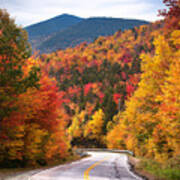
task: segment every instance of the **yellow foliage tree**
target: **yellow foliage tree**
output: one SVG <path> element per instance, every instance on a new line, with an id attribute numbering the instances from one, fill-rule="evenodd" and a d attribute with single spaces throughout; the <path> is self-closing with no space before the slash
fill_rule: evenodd
<path id="1" fill-rule="evenodd" d="M 90 139 L 95 139 L 99 142 L 103 142 L 103 131 L 102 127 L 103 129 L 104 119 L 104 114 L 102 110 L 103 109 L 99 109 L 99 110 L 95 112 L 92 116 L 92 120 L 89 120 L 85 126 L 84 131 L 84 137 L 88 137 Z"/>
<path id="2" fill-rule="evenodd" d="M 24 154 L 31 164 L 36 164 L 36 160 L 38 160 L 42 158 L 44 154 L 43 145 L 48 134 L 48 131 L 44 129 L 41 129 L 39 125 L 34 123 L 31 124 L 26 126 L 26 134 L 24 136 Z"/>
<path id="3" fill-rule="evenodd" d="M 70 134 L 71 139 L 74 138 L 80 137 L 84 134 L 82 134 L 83 130 L 82 129 L 83 123 L 85 119 L 86 112 L 85 111 L 81 111 L 79 114 L 79 109 L 76 109 L 76 112 L 73 118 L 72 119 L 72 123 L 68 130 L 69 136 Z"/>

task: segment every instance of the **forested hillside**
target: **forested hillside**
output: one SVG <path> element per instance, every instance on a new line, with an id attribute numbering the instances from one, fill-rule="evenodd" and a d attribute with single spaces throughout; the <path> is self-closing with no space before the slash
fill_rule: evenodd
<path id="1" fill-rule="evenodd" d="M 40 61 L 43 62 L 43 69 L 52 77 L 56 78 L 58 87 L 64 101 L 63 105 L 67 113 L 72 117 L 69 123 L 68 130 L 72 139 L 76 145 L 80 144 L 86 146 L 105 146 L 105 135 L 112 123 L 113 117 L 118 111 L 118 105 L 121 110 L 125 108 L 124 103 L 133 93 L 136 88 L 139 81 L 141 72 L 140 65 L 141 62 L 140 57 L 141 52 L 153 52 L 154 50 L 153 40 L 157 33 L 161 30 L 162 25 L 161 21 L 157 23 L 146 25 L 123 32 L 119 31 L 112 36 L 106 37 L 99 37 L 94 43 L 87 45 L 89 44 L 84 43 L 74 48 L 70 48 L 50 54 L 45 54 L 40 56 Z M 94 114 L 101 116 L 102 117 L 93 120 Z M 98 120 L 101 121 L 101 125 L 96 125 Z M 99 131 L 96 133 L 97 129 L 93 126 L 98 126 Z"/>
<path id="2" fill-rule="evenodd" d="M 34 164 L 45 164 L 56 158 L 65 159 L 71 155 L 71 147 L 103 147 L 132 150 L 136 155 L 164 162 L 171 158 L 176 158 L 180 156 L 180 98 L 180 1 L 163 0 L 165 4 L 169 6 L 169 10 L 160 12 L 164 20 L 119 32 L 111 36 L 100 36 L 92 44 L 83 43 L 75 47 L 57 51 L 49 54 L 35 55 L 30 56 L 26 34 L 22 29 L 16 26 L 5 11 L 0 10 L 0 68 L 1 72 L 0 81 L 1 86 L 0 91 L 0 162 L 1 166 Z"/>

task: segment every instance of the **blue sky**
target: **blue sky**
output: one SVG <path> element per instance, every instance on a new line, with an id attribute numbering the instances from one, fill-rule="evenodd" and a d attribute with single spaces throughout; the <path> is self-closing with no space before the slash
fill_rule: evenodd
<path id="1" fill-rule="evenodd" d="M 32 24 L 42 21 L 64 13 L 72 14 L 78 16 L 87 18 L 88 17 L 106 16 L 109 17 L 130 18 L 137 19 L 142 19 L 150 21 L 154 21 L 161 18 L 157 16 L 159 9 L 165 8 L 161 0 L 0 0 L 0 8 L 6 9 L 15 20 L 18 25 L 26 26 Z"/>

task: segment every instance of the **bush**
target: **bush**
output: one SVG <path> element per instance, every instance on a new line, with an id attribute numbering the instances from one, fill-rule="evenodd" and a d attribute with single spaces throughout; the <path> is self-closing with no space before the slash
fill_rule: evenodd
<path id="1" fill-rule="evenodd" d="M 179 160 L 180 162 L 180 156 L 177 156 L 177 157 L 169 159 L 169 160 L 163 163 L 159 163 L 155 161 L 147 159 L 143 159 L 140 164 L 140 168 L 143 169 L 144 169 L 148 172 L 154 175 L 158 178 L 162 178 L 168 180 L 179 180 L 180 178 L 180 165 Z"/>

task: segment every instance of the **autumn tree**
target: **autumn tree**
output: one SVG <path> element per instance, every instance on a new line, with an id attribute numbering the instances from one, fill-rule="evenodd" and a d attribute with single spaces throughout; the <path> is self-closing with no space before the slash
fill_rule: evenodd
<path id="1" fill-rule="evenodd" d="M 47 163 L 55 158 L 65 158 L 68 152 L 69 147 L 69 142 L 65 129 L 68 121 L 68 117 L 65 112 L 62 106 L 62 100 L 57 88 L 55 82 L 44 75 L 39 82 L 41 88 L 30 88 L 25 92 L 19 95 L 16 102 L 13 103 L 19 107 L 18 111 L 14 111 L 7 117 L 2 120 L 1 124 L 2 130 L 0 136 L 0 163 L 4 164 L 4 166 L 10 163 L 17 162 L 15 166 L 19 166 L 25 164 L 34 165 L 39 162 Z"/>
<path id="2" fill-rule="evenodd" d="M 163 0 L 164 4 L 168 7 L 168 11 L 167 9 L 161 10 L 160 11 L 160 15 L 163 16 L 164 16 L 165 20 L 164 19 L 165 23 L 165 27 L 167 32 L 170 30 L 175 29 L 180 29 L 179 18 L 180 20 L 180 0 Z"/>
<path id="3" fill-rule="evenodd" d="M 99 110 L 95 112 L 92 116 L 92 120 L 89 120 L 85 126 L 84 129 L 84 137 L 95 140 L 97 142 L 93 145 L 100 144 L 98 145 L 102 145 L 104 144 L 103 135 L 103 130 L 104 118 L 104 114 L 102 110 L 103 109 L 99 109 Z"/>
<path id="4" fill-rule="evenodd" d="M 10 18 L 8 13 L 4 10 L 0 10 L 0 122 L 1 122 L 3 118 L 10 114 L 12 110 L 18 108 L 16 107 L 12 107 L 12 102 L 16 100 L 17 95 L 22 93 L 25 92 L 28 87 L 38 86 L 37 85 L 38 77 L 37 75 L 38 69 L 34 67 L 33 66 L 30 72 L 27 76 L 23 75 L 22 67 L 24 64 L 26 60 L 30 55 L 31 53 L 29 45 L 27 41 L 27 35 L 25 31 L 21 28 L 15 25 L 14 20 Z"/>

